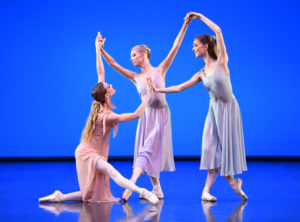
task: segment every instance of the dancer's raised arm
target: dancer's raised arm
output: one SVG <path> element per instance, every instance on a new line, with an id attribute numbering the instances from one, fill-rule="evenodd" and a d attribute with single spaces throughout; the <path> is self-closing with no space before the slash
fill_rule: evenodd
<path id="1" fill-rule="evenodd" d="M 197 73 L 187 81 L 179 85 L 172 86 L 165 88 L 156 88 L 151 78 L 147 78 L 148 85 L 149 83 L 153 89 L 154 92 L 169 93 L 176 93 L 184 90 L 189 88 L 193 86 L 197 83 L 201 81 L 201 78 L 200 73 Z"/>
<path id="2" fill-rule="evenodd" d="M 134 80 L 137 73 L 134 72 L 125 68 L 124 68 L 117 63 L 103 48 L 102 46 L 100 50 L 103 56 L 107 63 L 111 66 L 117 71 L 124 76 L 134 82 L 136 81 Z M 106 39 L 102 39 L 103 45 Z"/>
<path id="3" fill-rule="evenodd" d="M 184 23 L 178 35 L 173 44 L 173 46 L 170 51 L 168 55 L 159 66 L 160 70 L 161 68 L 161 73 L 163 74 L 163 78 L 165 76 L 168 69 L 172 63 L 176 55 L 181 44 L 187 29 L 189 22 L 190 24 L 191 19 L 187 16 L 186 15 Z"/>
<path id="4" fill-rule="evenodd" d="M 219 65 L 223 66 L 228 73 L 228 69 L 227 65 L 228 61 L 228 57 L 222 33 L 220 27 L 210 20 L 203 15 L 199 13 L 191 12 L 192 13 L 188 13 L 187 18 L 194 19 L 199 19 L 201 20 L 214 31 L 216 35 L 216 39 L 218 52 L 218 59 Z"/>
<path id="5" fill-rule="evenodd" d="M 100 33 L 99 31 L 97 37 L 95 41 L 96 53 L 97 54 L 96 59 L 98 78 L 98 83 L 101 82 L 105 82 L 105 72 L 103 62 L 101 56 L 101 52 L 100 50 L 103 46 L 104 41 L 103 43 L 102 37 Z"/>

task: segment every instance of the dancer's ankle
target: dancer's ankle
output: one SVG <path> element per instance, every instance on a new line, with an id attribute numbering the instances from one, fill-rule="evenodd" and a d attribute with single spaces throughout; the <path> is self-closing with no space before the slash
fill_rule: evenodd
<path id="1" fill-rule="evenodd" d="M 209 193 L 210 191 L 210 189 L 206 187 L 205 186 L 202 192 L 205 193 Z"/>

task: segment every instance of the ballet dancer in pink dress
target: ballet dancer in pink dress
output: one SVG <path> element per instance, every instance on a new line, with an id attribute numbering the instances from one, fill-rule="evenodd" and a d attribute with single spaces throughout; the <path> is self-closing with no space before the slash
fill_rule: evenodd
<path id="1" fill-rule="evenodd" d="M 207 201 L 215 201 L 218 199 L 209 193 L 212 186 L 219 172 L 224 176 L 236 193 L 242 198 L 246 200 L 248 196 L 241 190 L 242 180 L 238 178 L 236 180 L 232 175 L 240 174 L 247 169 L 242 124 L 239 106 L 232 90 L 228 66 L 228 58 L 221 30 L 217 25 L 203 15 L 198 13 L 191 13 L 187 14 L 187 19 L 191 20 L 196 19 L 200 19 L 214 31 L 216 35 L 216 39 L 209 35 L 200 35 L 194 41 L 193 46 L 193 50 L 197 58 L 202 57 L 205 63 L 205 67 L 198 72 L 189 80 L 179 85 L 173 86 L 166 88 L 158 88 L 149 77 L 147 80 L 150 85 L 151 83 L 155 92 L 161 92 L 166 93 L 179 92 L 191 87 L 197 83 L 202 81 L 210 96 L 210 102 L 209 109 L 204 128 L 202 143 L 201 165 L 199 169 L 208 170 L 206 183 L 202 193 L 202 200 Z"/>
<path id="2" fill-rule="evenodd" d="M 147 92 L 141 104 L 134 113 L 117 114 L 112 111 L 111 97 L 116 92 L 111 85 L 105 83 L 104 74 L 104 69 L 100 51 L 103 45 L 102 39 L 99 32 L 96 41 L 97 62 L 98 84 L 92 89 L 92 95 L 94 99 L 88 119 L 84 130 L 83 130 L 81 142 L 77 148 L 75 153 L 77 174 L 80 188 L 80 191 L 64 194 L 57 190 L 53 194 L 39 199 L 40 202 L 53 202 L 72 201 L 95 202 L 117 202 L 122 201 L 118 198 L 113 197 L 110 191 L 109 177 L 122 187 L 138 193 L 154 205 L 158 202 L 158 198 L 148 190 L 140 188 L 133 183 L 125 178 L 107 162 L 109 147 L 109 139 L 112 128 L 114 128 L 114 136 L 116 135 L 117 127 L 119 122 L 127 122 L 139 118 L 142 114 L 147 105 L 150 100 L 152 93 L 152 89 L 147 86 Z"/>

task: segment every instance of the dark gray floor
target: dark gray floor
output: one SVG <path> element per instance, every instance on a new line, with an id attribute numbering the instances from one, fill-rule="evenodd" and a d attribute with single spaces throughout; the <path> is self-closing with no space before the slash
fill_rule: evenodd
<path id="1" fill-rule="evenodd" d="M 88 204 L 78 203 L 38 204 L 38 198 L 49 194 L 56 189 L 66 192 L 70 192 L 79 190 L 76 174 L 75 162 L 46 162 L 0 163 L 0 221 L 102 221 L 206 221 L 300 221 L 300 162 L 248 162 L 248 171 L 241 176 L 244 182 L 243 188 L 249 198 L 248 202 L 243 202 L 231 189 L 223 177 L 218 177 L 211 193 L 218 198 L 217 204 L 201 203 L 201 192 L 205 182 L 206 171 L 199 171 L 199 162 L 188 162 L 178 161 L 176 165 L 176 171 L 172 173 L 161 173 L 161 183 L 166 198 L 155 207 L 142 200 L 135 194 L 130 198 L 128 204 Z M 120 162 L 114 161 L 110 163 L 126 177 L 130 177 L 132 162 Z M 139 180 L 137 184 L 146 188 L 151 189 L 150 179 L 144 175 Z M 111 189 L 114 196 L 121 197 L 123 190 L 111 181 Z"/>

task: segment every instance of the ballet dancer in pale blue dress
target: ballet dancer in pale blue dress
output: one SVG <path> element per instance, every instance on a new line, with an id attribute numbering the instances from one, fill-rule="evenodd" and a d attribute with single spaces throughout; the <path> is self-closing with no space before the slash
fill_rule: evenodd
<path id="1" fill-rule="evenodd" d="M 209 108 L 205 123 L 202 142 L 202 147 L 201 164 L 200 169 L 208 171 L 206 183 L 202 193 L 202 200 L 207 201 L 215 201 L 218 199 L 209 193 L 212 186 L 219 172 L 225 178 L 236 193 L 243 199 L 247 199 L 246 194 L 241 190 L 242 179 L 236 179 L 232 176 L 247 170 L 244 143 L 242 124 L 239 106 L 232 91 L 228 66 L 228 58 L 221 30 L 216 24 L 201 14 L 192 12 L 187 15 L 187 19 L 191 20 L 196 19 L 200 19 L 214 31 L 216 35 L 216 39 L 209 35 L 200 35 L 194 41 L 193 46 L 193 50 L 197 58 L 202 57 L 205 63 L 205 67 L 198 72 L 189 80 L 179 85 L 173 86 L 166 88 L 157 88 L 153 83 L 154 91 L 166 93 L 179 92 L 191 87 L 202 80 L 205 87 L 209 91 L 210 101 Z M 152 80 L 147 79 L 151 85 Z"/>
<path id="2" fill-rule="evenodd" d="M 153 189 L 152 191 L 158 198 L 162 199 L 164 195 L 161 188 L 159 179 L 161 171 L 175 171 L 172 143 L 171 126 L 170 111 L 164 94 L 157 93 L 153 93 L 149 103 L 138 123 L 136 134 L 134 157 L 134 163 L 132 176 L 130 180 L 135 183 L 142 173 L 147 172 L 153 185 Z M 190 20 L 186 17 L 183 25 L 168 55 L 161 63 L 158 67 L 154 67 L 150 64 L 149 59 L 151 54 L 149 48 L 145 45 L 139 45 L 132 48 L 131 55 L 131 60 L 134 66 L 141 68 L 141 73 L 139 74 L 121 67 L 102 47 L 101 51 L 104 58 L 114 69 L 134 83 L 142 100 L 145 96 L 147 91 L 147 78 L 151 78 L 153 81 L 156 87 L 165 87 L 165 79 L 166 73 L 173 61 L 181 44 Z M 124 191 L 122 198 L 126 201 L 130 197 L 132 192 L 128 189 Z"/>

